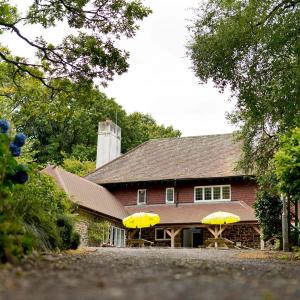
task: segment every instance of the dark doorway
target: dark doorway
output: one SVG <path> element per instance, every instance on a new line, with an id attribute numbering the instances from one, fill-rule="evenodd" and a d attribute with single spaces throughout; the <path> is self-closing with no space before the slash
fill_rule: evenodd
<path id="1" fill-rule="evenodd" d="M 203 232 L 201 229 L 200 232 L 193 232 L 192 235 L 192 245 L 195 249 L 196 248 L 200 246 L 203 245 Z"/>

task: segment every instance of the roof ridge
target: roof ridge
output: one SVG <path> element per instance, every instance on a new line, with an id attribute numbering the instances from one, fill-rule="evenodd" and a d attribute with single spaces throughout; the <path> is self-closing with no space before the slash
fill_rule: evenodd
<path id="1" fill-rule="evenodd" d="M 231 132 L 229 133 L 212 134 L 197 135 L 189 136 L 172 137 L 156 138 L 149 139 L 148 141 L 165 140 L 186 139 L 193 138 L 206 137 L 221 136 L 230 135 L 234 135 L 235 133 L 236 132 Z"/>
<path id="2" fill-rule="evenodd" d="M 145 145 L 151 141 L 151 139 L 148 140 L 142 143 L 131 149 L 125 153 L 112 160 L 101 166 L 97 168 L 93 171 L 90 172 L 86 175 L 85 175 L 84 179 L 90 175 L 96 172 L 102 168 L 124 157 L 125 157 L 132 152 L 141 147 Z M 90 180 L 85 179 L 88 181 Z"/>

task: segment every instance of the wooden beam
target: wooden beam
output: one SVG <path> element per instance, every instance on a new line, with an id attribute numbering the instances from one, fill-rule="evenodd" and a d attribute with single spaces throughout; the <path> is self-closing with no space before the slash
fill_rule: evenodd
<path id="1" fill-rule="evenodd" d="M 182 228 L 180 228 L 176 230 L 173 228 L 169 229 L 166 229 L 167 234 L 171 237 L 171 248 L 174 248 L 175 246 L 175 237 L 181 232 Z"/>

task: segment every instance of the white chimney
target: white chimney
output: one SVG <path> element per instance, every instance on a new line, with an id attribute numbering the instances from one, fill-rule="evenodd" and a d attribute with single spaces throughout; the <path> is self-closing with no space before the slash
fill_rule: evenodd
<path id="1" fill-rule="evenodd" d="M 121 128 L 109 120 L 103 122 L 99 122 L 98 131 L 97 152 L 96 165 L 96 169 L 103 165 L 113 160 L 121 155 Z"/>

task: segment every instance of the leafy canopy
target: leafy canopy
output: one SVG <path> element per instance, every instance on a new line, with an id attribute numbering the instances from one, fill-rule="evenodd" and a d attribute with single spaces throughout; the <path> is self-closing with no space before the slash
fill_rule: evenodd
<path id="1" fill-rule="evenodd" d="M 10 66 L 4 63 L 0 69 L 0 75 L 3 79 L 0 83 L 0 109 L 16 126 L 20 130 L 24 131 L 29 138 L 30 150 L 38 163 L 52 163 L 63 164 L 64 159 L 68 158 L 82 161 L 95 161 L 96 155 L 97 133 L 98 122 L 108 119 L 115 120 L 117 116 L 118 125 L 122 128 L 122 153 L 126 152 L 130 149 L 152 138 L 165 137 L 176 137 L 181 135 L 180 131 L 174 130 L 171 126 L 167 127 L 158 124 L 151 116 L 139 113 L 127 114 L 123 108 L 113 99 L 109 98 L 96 87 L 88 83 L 74 83 L 66 79 L 55 79 L 55 85 L 62 91 L 54 94 L 37 80 L 28 76 L 16 78 L 21 88 L 16 87 L 9 75 Z"/>
<path id="2" fill-rule="evenodd" d="M 298 198 L 300 201 L 300 127 L 299 127 L 286 134 L 281 137 L 280 142 L 280 147 L 276 154 L 274 159 L 275 171 L 277 178 L 279 182 L 279 187 L 282 192 L 294 198 Z"/>
<path id="3" fill-rule="evenodd" d="M 299 115 L 300 109 L 300 0 L 266 0 L 262 1 L 246 0 L 207 0 L 197 11 L 197 15 L 191 28 L 191 37 L 188 47 L 188 52 L 193 64 L 193 70 L 203 83 L 211 79 L 222 92 L 228 86 L 231 90 L 232 94 L 237 100 L 235 111 L 229 116 L 232 122 L 241 126 L 241 137 L 244 142 L 244 158 L 241 165 L 245 170 L 262 173 L 269 168 L 270 160 L 278 147 L 277 133 L 282 133 L 291 128 L 295 127 L 295 121 Z"/>
<path id="4" fill-rule="evenodd" d="M 128 38 L 133 37 L 139 27 L 138 23 L 151 13 L 150 9 L 143 6 L 142 1 L 138 0 L 129 1 L 121 0 L 30 0 L 27 11 L 20 13 L 17 8 L 6 0 L 0 0 L 0 35 L 10 32 L 26 43 L 27 47 L 36 50 L 36 56 L 34 60 L 13 56 L 5 49 L 0 47 L 0 61 L 6 61 L 14 66 L 15 73 L 28 74 L 38 79 L 49 87 L 49 78 L 63 78 L 67 77 L 73 81 L 84 80 L 91 80 L 98 77 L 103 84 L 112 79 L 115 74 L 120 74 L 126 71 L 128 67 L 128 53 L 117 46 L 116 41 L 123 37 Z M 24 34 L 25 27 L 40 24 L 45 31 L 50 28 L 60 26 L 66 33 L 61 41 L 56 44 L 51 43 L 42 35 L 33 39 Z"/>

